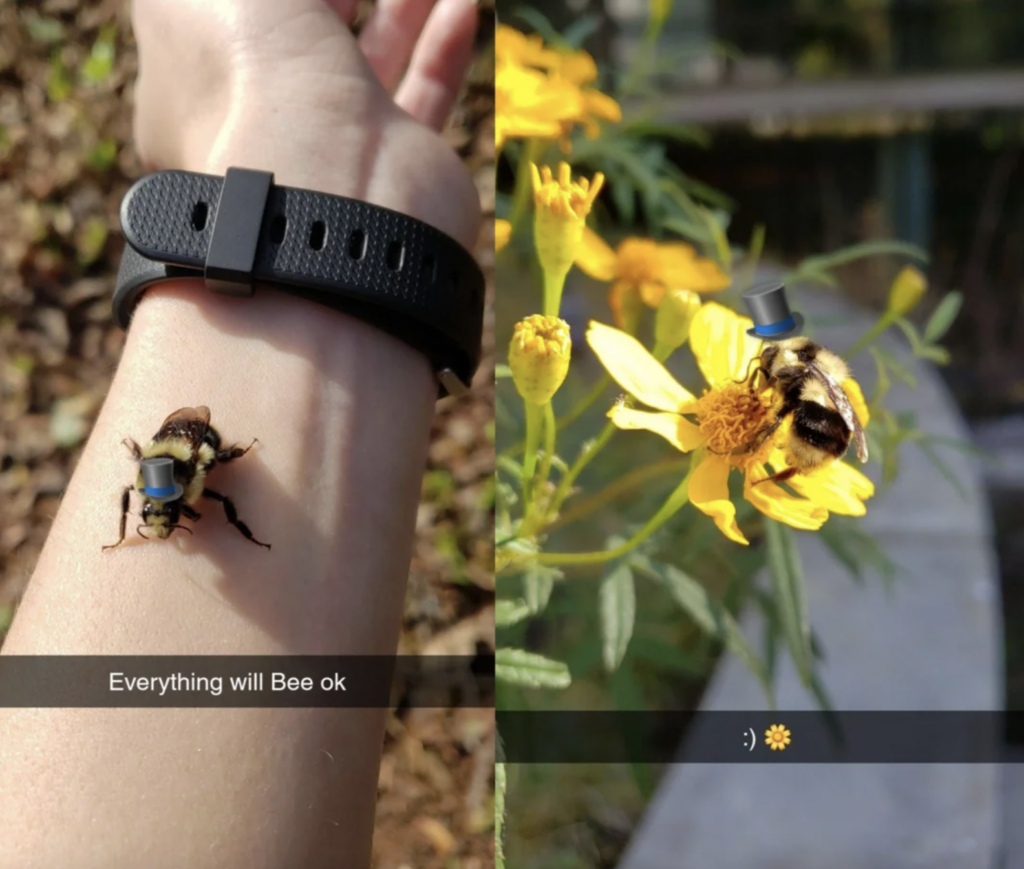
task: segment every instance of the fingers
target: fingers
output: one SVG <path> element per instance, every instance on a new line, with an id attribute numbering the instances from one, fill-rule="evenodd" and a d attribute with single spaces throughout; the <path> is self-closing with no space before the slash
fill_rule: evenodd
<path id="1" fill-rule="evenodd" d="M 388 91 L 393 91 L 399 81 L 427 21 L 435 0 L 378 0 L 376 7 L 359 37 L 359 44 L 381 82 Z"/>
<path id="2" fill-rule="evenodd" d="M 474 0 L 439 0 L 429 17 L 413 53 L 407 72 L 395 95 L 395 103 L 426 126 L 440 130 L 452 109 L 473 56 L 473 44 L 477 25 L 478 9 Z"/>

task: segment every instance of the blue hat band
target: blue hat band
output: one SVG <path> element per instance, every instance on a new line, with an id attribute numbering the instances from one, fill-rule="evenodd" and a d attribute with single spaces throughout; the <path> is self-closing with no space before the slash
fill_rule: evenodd
<path id="1" fill-rule="evenodd" d="M 795 318 L 791 315 L 785 319 L 774 324 L 764 325 L 756 325 L 754 328 L 757 333 L 761 335 L 772 335 L 787 331 L 796 327 Z"/>
<path id="2" fill-rule="evenodd" d="M 158 497 L 168 496 L 174 494 L 176 490 L 174 484 L 164 487 L 145 487 L 146 494 L 152 495 Z"/>

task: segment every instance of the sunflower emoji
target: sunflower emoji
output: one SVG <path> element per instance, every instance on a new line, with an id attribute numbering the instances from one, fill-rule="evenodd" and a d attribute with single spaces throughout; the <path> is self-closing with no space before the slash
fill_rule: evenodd
<path id="1" fill-rule="evenodd" d="M 765 732 L 766 740 L 766 744 L 770 747 L 772 751 L 784 751 L 786 747 L 791 743 L 791 732 L 784 725 L 774 724 Z"/>

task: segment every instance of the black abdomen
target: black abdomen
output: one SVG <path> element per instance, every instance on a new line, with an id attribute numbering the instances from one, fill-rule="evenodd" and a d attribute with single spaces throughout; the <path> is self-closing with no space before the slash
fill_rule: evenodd
<path id="1" fill-rule="evenodd" d="M 802 401 L 794 413 L 793 422 L 794 434 L 807 443 L 837 458 L 844 455 L 850 443 L 850 433 L 841 415 L 837 410 L 809 401 Z"/>

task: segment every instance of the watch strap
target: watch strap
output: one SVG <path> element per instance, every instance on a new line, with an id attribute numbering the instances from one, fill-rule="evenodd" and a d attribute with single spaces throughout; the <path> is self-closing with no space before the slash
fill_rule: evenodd
<path id="1" fill-rule="evenodd" d="M 484 276 L 471 253 L 446 234 L 425 223 L 395 211 L 346 197 L 274 184 L 272 173 L 231 167 L 224 177 L 173 170 L 146 175 L 130 188 L 121 204 L 121 223 L 126 242 L 114 295 L 115 320 L 125 329 L 143 291 L 157 282 L 174 278 L 203 278 L 209 291 L 251 296 L 258 285 L 267 285 L 328 305 L 378 326 L 426 354 L 439 380 L 441 396 L 466 390 L 479 363 L 484 309 Z"/>

